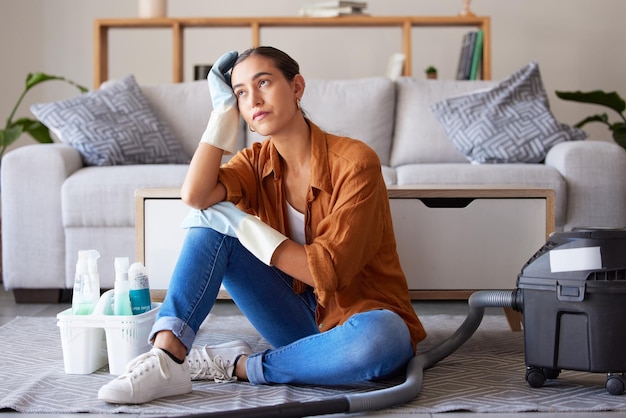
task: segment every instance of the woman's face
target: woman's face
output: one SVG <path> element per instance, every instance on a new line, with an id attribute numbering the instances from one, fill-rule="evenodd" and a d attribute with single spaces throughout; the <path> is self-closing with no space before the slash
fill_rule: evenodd
<path id="1" fill-rule="evenodd" d="M 234 92 L 237 98 L 239 110 L 244 119 L 255 131 L 264 136 L 271 136 L 289 125 L 298 111 L 296 101 L 302 95 L 299 85 L 300 75 L 290 82 L 287 80 L 271 59 L 262 56 L 252 55 L 235 66 L 232 71 L 231 80 Z"/>

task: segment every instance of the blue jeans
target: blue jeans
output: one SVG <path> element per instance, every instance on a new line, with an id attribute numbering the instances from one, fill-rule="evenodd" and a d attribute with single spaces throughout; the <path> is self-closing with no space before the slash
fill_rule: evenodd
<path id="1" fill-rule="evenodd" d="M 265 265 L 240 244 L 239 240 L 207 228 L 195 227 L 189 229 L 166 295 L 151 332 L 150 339 L 159 331 L 170 329 L 190 351 L 199 327 L 212 309 L 222 282 L 239 308 L 258 331 L 274 348 L 250 356 L 245 364 L 249 380 L 252 384 L 283 383 L 337 385 L 386 378 L 402 373 L 408 361 L 414 354 L 407 325 L 397 314 L 387 310 L 376 310 L 356 314 L 343 324 L 325 332 L 320 332 L 315 321 L 316 298 L 311 288 L 301 294 L 295 294 L 292 289 L 293 278 L 276 268 Z"/>

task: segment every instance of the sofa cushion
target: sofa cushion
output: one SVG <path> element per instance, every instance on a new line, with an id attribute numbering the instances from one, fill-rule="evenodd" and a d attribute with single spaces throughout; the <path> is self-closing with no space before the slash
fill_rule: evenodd
<path id="1" fill-rule="evenodd" d="M 567 198 L 567 189 L 565 180 L 555 168 L 540 164 L 493 164 L 477 165 L 462 163 L 437 163 L 433 164 L 412 164 L 396 167 L 397 185 L 469 185 L 487 188 L 491 185 L 498 186 L 504 185 L 552 189 L 555 190 L 555 217 L 557 226 L 563 226 L 566 218 Z"/>
<path id="2" fill-rule="evenodd" d="M 387 186 L 391 186 L 396 184 L 397 182 L 396 171 L 394 168 L 386 166 L 382 166 L 381 169 L 384 181 Z"/>
<path id="3" fill-rule="evenodd" d="M 307 80 L 304 96 L 301 101 L 301 105 L 311 121 L 327 132 L 338 135 L 351 137 L 365 142 L 378 154 L 382 165 L 389 165 L 389 160 L 394 119 L 395 93 L 393 82 L 385 77 L 366 78 L 345 80 Z M 248 145 L 265 139 L 257 133 L 252 133 L 246 130 L 246 143 Z"/>
<path id="4" fill-rule="evenodd" d="M 172 131 L 186 153 L 191 156 L 195 151 L 208 122 L 212 108 L 212 104 L 209 89 L 206 80 L 189 82 L 151 85 L 142 85 L 141 90 L 148 99 L 155 111 L 170 127 Z M 237 149 L 244 148 L 244 125 L 242 120 L 237 139 Z"/>
<path id="5" fill-rule="evenodd" d="M 390 161 L 390 166 L 395 167 L 403 164 L 420 163 L 436 163 L 467 162 L 463 155 L 457 150 L 432 112 L 431 105 L 444 99 L 480 89 L 494 86 L 497 82 L 489 81 L 423 80 L 415 78 L 402 77 L 396 80 L 397 96 L 397 103 L 395 119 L 395 129 Z"/>
<path id="6" fill-rule="evenodd" d="M 95 227 L 133 227 L 135 223 L 135 202 L 134 194 L 136 189 L 156 187 L 161 188 L 180 188 L 188 169 L 187 165 L 130 165 L 111 167 L 87 167 L 79 170 L 68 177 L 62 185 L 61 192 L 62 224 L 66 228 Z"/>
<path id="7" fill-rule="evenodd" d="M 549 109 L 548 99 L 541 80 L 538 63 L 532 62 L 492 88 L 444 100 L 434 104 L 432 110 L 451 140 L 460 152 L 469 160 L 474 163 L 535 163 L 543 161 L 548 150 L 557 143 L 570 140 L 581 140 L 586 138 L 585 131 L 557 122 Z"/>
<path id="8" fill-rule="evenodd" d="M 183 150 L 169 128 L 153 110 L 132 75 L 112 84 L 107 88 L 89 92 L 76 97 L 61 101 L 32 105 L 30 109 L 34 115 L 56 135 L 60 141 L 77 149 L 86 165 L 160 164 L 179 163 L 189 163 L 189 157 Z"/>

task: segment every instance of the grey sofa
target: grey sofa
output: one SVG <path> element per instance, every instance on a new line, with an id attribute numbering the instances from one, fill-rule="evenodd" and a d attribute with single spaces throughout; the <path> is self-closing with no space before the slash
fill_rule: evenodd
<path id="1" fill-rule="evenodd" d="M 312 120 L 326 130 L 359 138 L 376 150 L 383 165 L 383 173 L 388 185 L 522 185 L 554 189 L 556 193 L 556 224 L 559 231 L 578 226 L 626 227 L 626 152 L 614 143 L 590 140 L 562 142 L 550 149 L 543 164 L 472 164 L 454 147 L 430 109 L 431 104 L 442 99 L 494 85 L 491 81 L 438 81 L 401 78 L 395 81 L 380 77 L 354 80 L 308 80 L 302 105 Z M 95 248 L 100 251 L 101 286 L 105 288 L 114 286 L 113 258 L 125 254 L 132 258 L 135 250 L 135 222 L 134 193 L 136 189 L 152 187 L 180 187 L 188 167 L 183 164 L 128 165 L 85 167 L 78 152 L 70 146 L 57 144 L 23 146 L 5 155 L 1 168 L 3 283 L 6 290 L 13 290 L 18 302 L 57 299 L 72 287 L 77 253 L 79 249 Z M 191 156 L 205 127 L 212 106 L 206 81 L 140 87 L 156 112 L 170 127 L 186 152 Z M 259 139 L 241 124 L 239 141 L 242 147 Z"/>

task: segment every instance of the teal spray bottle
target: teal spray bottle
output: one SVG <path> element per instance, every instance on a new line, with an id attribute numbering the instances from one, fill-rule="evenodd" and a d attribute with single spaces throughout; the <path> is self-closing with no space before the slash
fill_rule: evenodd
<path id="1" fill-rule="evenodd" d="M 129 293 L 133 315 L 145 313 L 151 310 L 151 300 L 149 284 L 149 280 L 146 267 L 141 262 L 136 262 L 131 265 L 128 272 L 130 287 Z"/>
<path id="2" fill-rule="evenodd" d="M 90 315 L 93 311 L 100 297 L 100 283 L 97 265 L 97 261 L 100 256 L 97 250 L 81 250 L 79 252 L 74 283 L 72 301 L 72 313 L 75 315 Z"/>
<path id="3" fill-rule="evenodd" d="M 129 291 L 130 289 L 130 284 L 128 275 L 129 267 L 129 261 L 128 257 L 116 257 L 114 262 L 115 272 L 115 279 L 113 305 L 113 311 L 114 315 L 133 315 L 131 304 Z"/>

